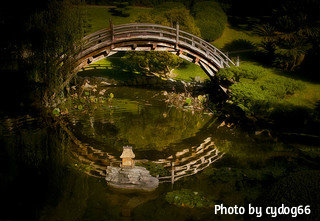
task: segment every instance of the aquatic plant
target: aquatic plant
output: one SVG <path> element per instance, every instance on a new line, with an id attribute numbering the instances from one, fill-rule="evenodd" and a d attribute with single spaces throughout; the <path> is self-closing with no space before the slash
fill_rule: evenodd
<path id="1" fill-rule="evenodd" d="M 183 109 L 184 110 L 188 110 L 193 112 L 196 111 L 203 111 L 205 108 L 206 103 L 207 99 L 207 95 L 198 95 L 197 97 L 193 97 L 190 92 L 186 91 L 185 93 L 180 93 L 170 92 L 164 91 L 163 94 L 166 98 L 165 102 L 177 108 Z"/>
<path id="2" fill-rule="evenodd" d="M 70 96 L 62 103 L 59 106 L 60 109 L 66 111 L 61 111 L 60 115 L 64 115 L 69 114 L 69 109 L 70 111 L 74 110 L 84 112 L 90 112 L 94 110 L 99 107 L 105 106 L 106 107 L 110 107 L 112 101 L 114 97 L 114 93 L 106 94 L 106 89 L 100 89 L 97 84 L 93 85 L 89 85 L 90 81 L 86 80 L 84 80 L 84 82 L 80 85 L 82 86 L 71 86 L 72 90 L 70 92 Z M 94 83 L 98 83 L 100 82 L 96 82 Z"/>
<path id="3" fill-rule="evenodd" d="M 215 206 L 213 201 L 208 199 L 202 192 L 194 191 L 190 189 L 180 189 L 182 190 L 177 190 L 170 192 L 169 191 L 166 195 L 166 201 L 177 206 L 179 206 L 192 208 L 197 207 L 199 208 L 204 207 L 211 207 Z"/>
<path id="4" fill-rule="evenodd" d="M 60 108 L 54 108 L 54 111 L 53 109 L 52 113 L 57 116 L 58 115 L 60 115 Z"/>

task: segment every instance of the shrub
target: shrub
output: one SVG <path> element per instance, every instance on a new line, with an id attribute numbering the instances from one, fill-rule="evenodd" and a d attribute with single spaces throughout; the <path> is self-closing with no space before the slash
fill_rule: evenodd
<path id="1" fill-rule="evenodd" d="M 235 82 L 239 82 L 242 78 L 254 80 L 254 81 L 266 75 L 267 71 L 264 69 L 258 66 L 251 65 L 249 66 L 238 67 L 234 66 L 230 68 L 228 68 L 220 69 L 216 76 L 220 81 L 229 81 L 234 83 Z"/>
<path id="2" fill-rule="evenodd" d="M 280 78 L 275 78 L 266 80 L 263 85 L 261 85 L 262 90 L 266 90 L 268 91 L 274 96 L 278 98 L 283 98 L 287 95 L 291 95 L 294 94 L 295 91 L 300 90 L 302 89 L 302 85 L 300 82 L 290 79 L 282 77 L 278 77 Z"/>
<path id="3" fill-rule="evenodd" d="M 154 9 L 150 12 L 140 14 L 134 21 L 135 22 L 146 23 L 154 23 L 169 26 L 173 26 L 178 22 L 181 30 L 188 32 L 195 35 L 200 36 L 200 31 L 198 27 L 196 25 L 194 19 L 190 14 L 189 9 L 188 11 L 182 3 L 171 2 L 167 2 L 162 4 L 161 4 Z"/>
<path id="4" fill-rule="evenodd" d="M 215 2 L 203 1 L 205 2 L 197 2 L 193 7 L 192 11 L 195 18 L 196 24 L 200 29 L 201 34 L 204 39 L 208 41 L 213 41 L 220 37 L 222 34 L 225 28 L 227 21 L 227 17 L 226 15 L 220 6 L 219 3 Z"/>
<path id="5" fill-rule="evenodd" d="M 256 84 L 252 84 L 252 82 L 244 82 L 246 83 L 241 83 L 235 84 L 230 87 L 232 92 L 231 93 L 232 99 L 235 104 L 248 114 L 260 113 L 265 111 L 269 109 L 271 100 L 274 99 L 268 92 L 269 91 L 264 91 L 260 86 Z"/>
<path id="6" fill-rule="evenodd" d="M 182 59 L 177 56 L 172 54 L 168 52 L 158 52 L 152 51 L 150 52 L 127 52 L 124 57 L 121 58 L 125 61 L 123 63 L 127 69 L 134 71 L 138 71 L 144 73 L 156 73 L 166 77 L 169 72 L 173 69 L 177 67 L 182 63 Z"/>
<path id="7" fill-rule="evenodd" d="M 303 84 L 299 81 L 294 80 L 283 76 L 276 76 L 269 70 L 257 65 L 244 65 L 240 67 L 233 67 L 220 70 L 216 75 L 220 82 L 229 84 L 233 103 L 239 107 L 248 114 L 264 114 L 268 113 L 275 108 L 280 101 L 290 95 L 293 95 L 297 91 L 303 89 Z"/>

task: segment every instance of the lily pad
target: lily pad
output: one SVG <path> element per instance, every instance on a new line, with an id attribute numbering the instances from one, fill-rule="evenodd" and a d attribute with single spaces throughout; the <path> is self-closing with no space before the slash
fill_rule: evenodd
<path id="1" fill-rule="evenodd" d="M 190 104 L 191 104 L 192 100 L 190 98 L 186 98 L 185 103 Z"/>
<path id="2" fill-rule="evenodd" d="M 54 108 L 53 112 L 51 112 L 55 115 L 60 115 L 60 108 Z"/>

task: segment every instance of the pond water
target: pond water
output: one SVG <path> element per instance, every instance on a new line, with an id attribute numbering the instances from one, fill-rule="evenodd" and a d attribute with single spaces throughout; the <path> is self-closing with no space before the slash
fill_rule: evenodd
<path id="1" fill-rule="evenodd" d="M 189 198 L 182 206 L 170 204 L 166 199 L 167 193 L 176 190 L 188 189 L 196 194 L 200 193 L 216 204 L 223 204 L 228 206 L 241 205 L 245 206 L 249 203 L 268 205 L 284 202 L 291 206 L 296 203 L 312 205 L 311 209 L 318 209 L 319 191 L 319 165 L 315 158 L 296 148 L 295 144 L 290 144 L 268 137 L 249 134 L 234 127 L 229 127 L 217 116 L 202 112 L 193 112 L 173 107 L 166 103 L 162 91 L 124 87 L 107 88 L 107 93 L 114 95 L 112 101 L 106 105 L 96 106 L 89 110 L 76 108 L 70 109 L 68 114 L 60 117 L 63 126 L 52 120 L 33 114 L 25 114 L 1 113 L 1 132 L 0 173 L 2 201 L 6 202 L 1 208 L 0 218 L 7 220 L 31 219 L 36 220 L 172 220 L 194 220 L 245 219 L 238 215 L 215 215 L 213 208 L 187 208 Z M 154 193 L 125 193 L 112 190 L 108 188 L 103 178 L 103 173 L 94 173 L 95 170 L 102 170 L 111 163 L 119 161 L 122 147 L 127 145 L 132 146 L 138 160 L 145 159 L 154 162 L 171 159 L 181 165 L 198 159 L 200 170 L 190 176 L 182 177 L 173 184 L 169 182 L 162 183 Z M 189 160 L 182 160 L 186 156 L 194 157 Z M 212 157 L 210 150 L 214 150 L 216 155 Z M 169 171 L 171 167 L 163 167 Z M 305 184 L 308 179 L 313 181 Z M 213 160 L 208 160 L 211 155 Z"/>

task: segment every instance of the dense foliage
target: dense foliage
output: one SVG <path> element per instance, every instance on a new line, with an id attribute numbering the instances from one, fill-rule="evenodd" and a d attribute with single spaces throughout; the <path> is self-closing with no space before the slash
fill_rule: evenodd
<path id="1" fill-rule="evenodd" d="M 234 67 L 227 69 L 221 69 L 217 74 L 217 76 L 221 82 L 230 86 L 231 96 L 232 102 L 248 114 L 251 115 L 264 114 L 271 113 L 279 103 L 288 96 L 292 95 L 303 87 L 301 82 L 282 76 L 275 76 L 267 69 L 259 66 L 251 65 L 244 65 L 240 67 Z"/>
<path id="2" fill-rule="evenodd" d="M 82 23 L 82 16 L 81 9 L 68 0 L 60 2 L 56 1 L 51 1 L 46 9 L 33 15 L 29 24 L 29 32 L 31 36 L 29 47 L 25 49 L 26 57 L 26 61 L 30 67 L 30 80 L 39 83 L 42 101 L 45 105 L 49 104 L 51 98 L 53 98 L 61 92 L 72 74 L 73 66 L 73 56 L 76 51 L 74 45 L 83 36 Z"/>
<path id="3" fill-rule="evenodd" d="M 197 26 L 200 28 L 201 34 L 204 39 L 208 41 L 212 41 L 215 40 L 221 36 L 225 28 L 227 21 L 227 17 L 225 13 L 217 2 L 206 1 L 204 2 L 199 2 L 195 3 L 192 9 L 196 22 Z"/>
<path id="4" fill-rule="evenodd" d="M 138 71 L 144 73 L 152 73 L 159 74 L 165 77 L 166 77 L 167 73 L 170 73 L 172 69 L 173 69 L 177 67 L 182 63 L 182 59 L 177 56 L 167 52 L 155 52 L 151 51 L 153 52 L 127 52 L 125 56 L 121 59 L 125 60 L 124 65 L 125 63 L 126 68 L 132 71 Z"/>
<path id="5" fill-rule="evenodd" d="M 320 6 L 319 2 L 315 0 L 310 0 L 304 1 L 301 0 L 297 1 L 285 1 L 273 11 L 273 14 L 268 21 L 257 28 L 256 32 L 264 38 L 261 45 L 269 60 L 278 66 L 285 70 L 294 70 L 302 64 L 305 60 L 307 55 L 312 55 L 308 57 L 313 59 L 312 56 L 319 55 L 319 40 L 320 28 L 319 24 Z"/>
<path id="6" fill-rule="evenodd" d="M 134 22 L 147 23 L 152 23 L 175 27 L 176 24 L 179 23 L 179 27 L 180 29 L 195 35 L 200 36 L 200 31 L 198 27 L 196 25 L 194 19 L 191 15 L 190 13 L 182 3 L 168 2 L 161 4 L 149 12 L 145 13 L 143 13 L 136 18 Z"/>
<path id="7" fill-rule="evenodd" d="M 4 63 L 11 64 L 11 66 L 7 71 L 13 71 L 17 72 L 13 74 L 15 83 L 23 80 L 22 84 L 28 86 L 28 88 L 23 88 L 24 94 L 28 94 L 28 102 L 35 102 L 38 104 L 49 105 L 53 99 L 60 95 L 67 83 L 73 68 L 72 58 L 75 52 L 74 44 L 82 37 L 82 17 L 81 2 L 77 0 L 65 0 L 61 1 L 55 0 L 48 0 L 39 2 L 32 2 L 20 5 L 21 9 L 12 3 L 5 8 L 6 12 L 1 14 L 1 29 L 9 38 L 1 42 L 1 57 L 6 57 L 11 60 Z M 19 72 L 19 77 L 15 76 Z"/>

